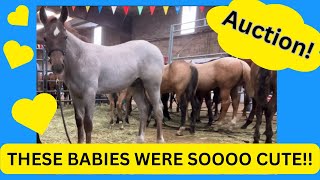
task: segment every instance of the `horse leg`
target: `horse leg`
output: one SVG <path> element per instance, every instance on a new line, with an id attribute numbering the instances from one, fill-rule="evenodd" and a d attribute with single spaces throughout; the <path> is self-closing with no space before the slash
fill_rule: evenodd
<path id="1" fill-rule="evenodd" d="M 208 126 L 211 126 L 213 122 L 212 106 L 211 97 L 211 91 L 205 95 L 205 101 L 208 111 L 208 115 L 209 119 Z"/>
<path id="2" fill-rule="evenodd" d="M 215 105 L 214 107 L 215 111 L 214 116 L 214 120 L 217 120 L 219 116 L 219 112 L 218 107 L 219 104 L 220 90 L 219 88 L 215 88 L 214 91 L 214 95 L 212 104 L 214 101 Z"/>
<path id="3" fill-rule="evenodd" d="M 169 93 L 170 99 L 169 109 L 173 110 L 172 109 L 172 107 L 174 99 L 174 93 Z"/>
<path id="4" fill-rule="evenodd" d="M 244 107 L 242 113 L 243 111 L 242 116 L 246 117 L 246 112 L 249 111 L 250 111 L 250 98 L 245 91 L 244 96 Z"/>
<path id="5" fill-rule="evenodd" d="M 148 108 L 147 100 L 143 86 L 142 82 L 139 80 L 137 80 L 132 87 L 134 91 L 133 96 L 133 98 L 136 103 L 137 107 L 139 111 L 140 121 L 139 130 L 137 139 L 137 143 L 144 143 L 145 132 L 148 115 L 148 111 L 149 107 Z"/>
<path id="6" fill-rule="evenodd" d="M 203 96 L 201 92 L 197 92 L 196 95 L 197 101 L 199 102 L 199 106 L 195 114 L 196 123 L 201 123 L 200 116 L 201 109 L 203 101 Z"/>
<path id="7" fill-rule="evenodd" d="M 240 102 L 240 97 L 238 91 L 238 86 L 235 86 L 231 91 L 232 105 L 233 109 L 233 113 L 231 123 L 231 127 L 230 125 L 229 129 L 231 132 L 233 128 L 234 128 L 236 124 L 238 119 L 237 114 Z"/>
<path id="8" fill-rule="evenodd" d="M 256 110 L 256 114 L 257 120 L 255 128 L 254 137 L 254 142 L 252 143 L 259 143 L 260 139 L 260 126 L 262 121 L 262 117 L 263 109 L 261 105 L 257 105 Z"/>
<path id="9" fill-rule="evenodd" d="M 116 117 L 115 113 L 116 115 L 115 110 L 115 104 L 114 99 L 112 94 L 108 94 L 108 98 L 110 103 L 110 110 L 109 110 L 111 114 L 110 124 L 113 125 L 114 125 L 114 119 L 116 118 L 115 115 Z"/>
<path id="10" fill-rule="evenodd" d="M 86 106 L 85 104 L 84 128 L 86 136 L 86 143 L 89 144 L 91 143 L 91 135 L 93 127 L 93 116 L 95 108 L 95 93 L 91 92 L 93 93 L 89 93 L 83 97 L 85 97 Z"/>
<path id="11" fill-rule="evenodd" d="M 122 124 L 121 125 L 120 129 L 124 129 L 124 123 L 123 118 L 122 105 L 125 98 L 125 93 L 123 92 L 121 92 L 118 98 L 117 103 L 117 119 L 118 123 L 120 120 Z"/>
<path id="12" fill-rule="evenodd" d="M 128 125 L 129 123 L 129 114 L 131 113 L 130 110 L 131 102 L 130 102 L 132 97 L 126 97 L 126 109 L 125 120 Z"/>
<path id="13" fill-rule="evenodd" d="M 157 142 L 160 143 L 164 143 L 163 132 L 162 128 L 163 116 L 163 105 L 161 101 L 160 88 L 160 84 L 155 83 L 151 81 L 151 82 L 145 84 L 145 87 L 149 97 L 150 102 L 152 106 L 156 121 L 157 125 Z"/>
<path id="14" fill-rule="evenodd" d="M 266 139 L 265 143 L 272 143 L 273 130 L 272 129 L 272 123 L 273 117 L 275 114 L 277 106 L 276 103 L 276 96 L 273 96 L 267 106 L 265 114 L 266 122 L 266 129 L 265 136 L 266 134 Z"/>
<path id="15" fill-rule="evenodd" d="M 192 96 L 190 99 L 192 108 L 191 117 L 190 132 L 192 134 L 196 133 L 195 132 L 196 117 L 197 113 L 200 108 L 200 104 L 197 97 L 196 96 Z"/>
<path id="16" fill-rule="evenodd" d="M 221 113 L 217 121 L 218 122 L 216 126 L 214 127 L 214 131 L 218 131 L 224 122 L 225 118 L 227 112 L 231 102 L 230 101 L 230 89 L 223 89 L 219 90 L 221 91 L 221 97 L 222 101 L 221 106 Z"/>
<path id="17" fill-rule="evenodd" d="M 74 106 L 75 117 L 77 128 L 78 139 L 78 143 L 80 144 L 84 142 L 84 130 L 83 121 L 85 113 L 85 108 L 84 108 L 82 100 L 75 98 L 73 98 Z"/>
<path id="18" fill-rule="evenodd" d="M 179 101 L 181 112 L 181 120 L 179 129 L 176 133 L 177 136 L 181 136 L 184 134 L 182 133 L 184 129 L 185 131 L 185 127 L 186 117 L 188 104 L 187 101 L 186 96 L 184 93 L 181 97 L 180 95 L 180 101 Z"/>
<path id="19" fill-rule="evenodd" d="M 256 113 L 256 102 L 254 98 L 252 98 L 252 108 L 248 118 L 247 117 L 245 124 L 240 128 L 242 129 L 246 129 L 253 121 L 254 117 Z"/>
<path id="20" fill-rule="evenodd" d="M 165 116 L 168 120 L 172 120 L 171 119 L 168 108 L 168 105 L 169 95 L 170 97 L 169 93 L 164 93 L 166 94 L 162 94 L 161 99 L 161 100 L 163 104 L 163 112 L 164 118 Z"/>

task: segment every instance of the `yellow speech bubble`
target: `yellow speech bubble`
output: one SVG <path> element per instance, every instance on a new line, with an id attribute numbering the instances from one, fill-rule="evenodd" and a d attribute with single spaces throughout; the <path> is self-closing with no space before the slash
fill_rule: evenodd
<path id="1" fill-rule="evenodd" d="M 320 64 L 320 39 L 319 32 L 310 26 L 305 24 L 301 16 L 294 10 L 286 6 L 278 4 L 273 4 L 267 5 L 257 0 L 234 0 L 227 6 L 221 6 L 213 8 L 208 12 L 207 17 L 208 24 L 214 31 L 218 33 L 218 41 L 222 49 L 228 53 L 239 58 L 248 59 L 252 59 L 257 65 L 270 70 L 282 70 L 288 68 L 302 72 L 314 71 Z"/>

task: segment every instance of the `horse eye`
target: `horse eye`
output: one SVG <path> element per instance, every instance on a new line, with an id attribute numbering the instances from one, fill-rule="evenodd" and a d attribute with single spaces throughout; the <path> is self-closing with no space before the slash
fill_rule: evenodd
<path id="1" fill-rule="evenodd" d="M 45 37 L 44 39 L 45 43 L 47 39 Z"/>
<path id="2" fill-rule="evenodd" d="M 67 38 L 69 37 L 65 36 L 65 40 L 67 40 Z"/>

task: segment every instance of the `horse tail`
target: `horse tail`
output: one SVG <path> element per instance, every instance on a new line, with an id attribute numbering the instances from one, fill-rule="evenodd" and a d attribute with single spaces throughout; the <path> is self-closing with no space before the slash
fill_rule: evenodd
<path id="1" fill-rule="evenodd" d="M 268 84 L 267 79 L 268 75 L 269 77 L 270 71 L 261 67 L 259 71 L 258 83 L 257 96 L 257 101 L 260 103 L 265 104 L 263 105 L 267 104 L 267 98 L 270 87 L 269 86 L 269 82 Z"/>
<path id="2" fill-rule="evenodd" d="M 254 95 L 254 91 L 252 86 L 251 77 L 251 69 L 249 65 L 245 62 L 241 60 L 240 61 L 242 65 L 243 70 L 242 73 L 243 79 L 245 83 L 245 88 L 246 92 L 249 97 L 253 97 Z"/>
<path id="3" fill-rule="evenodd" d="M 190 67 L 191 71 L 191 78 L 187 87 L 186 91 L 186 95 L 188 99 L 190 99 L 194 96 L 195 96 L 198 84 L 198 71 L 195 67 L 191 65 Z"/>

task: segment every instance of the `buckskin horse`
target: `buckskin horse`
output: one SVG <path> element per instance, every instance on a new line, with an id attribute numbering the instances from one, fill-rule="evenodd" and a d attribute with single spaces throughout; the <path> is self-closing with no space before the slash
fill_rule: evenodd
<path id="1" fill-rule="evenodd" d="M 161 98 L 163 105 L 163 113 L 165 117 L 170 117 L 169 114 L 168 107 L 169 93 L 176 93 L 176 99 L 179 104 L 181 116 L 180 126 L 176 134 L 177 135 L 181 136 L 184 129 L 185 129 L 185 125 L 187 114 L 188 103 L 190 102 L 192 107 L 191 117 L 190 132 L 192 135 L 195 131 L 195 114 L 199 108 L 199 103 L 195 97 L 198 81 L 198 72 L 196 68 L 191 64 L 184 61 L 175 61 L 170 64 L 165 65 L 161 85 L 161 90 L 162 98 Z M 148 122 L 147 124 L 149 124 L 151 120 L 151 113 L 152 107 L 150 107 Z"/>
<path id="2" fill-rule="evenodd" d="M 169 115 L 168 108 L 168 104 L 167 102 L 169 98 L 169 93 L 176 93 L 176 99 L 179 105 L 181 112 L 181 120 L 180 127 L 176 134 L 178 135 L 182 135 L 182 131 L 185 129 L 185 125 L 187 114 L 187 108 L 190 101 L 192 108 L 191 116 L 190 133 L 195 133 L 195 114 L 199 108 L 199 103 L 195 97 L 196 92 L 198 83 L 198 72 L 196 68 L 190 63 L 183 61 L 175 61 L 170 64 L 165 65 L 161 86 L 161 93 L 168 96 L 164 101 L 167 101 L 163 103 L 164 107 L 164 114 Z"/>
<path id="3" fill-rule="evenodd" d="M 233 112 L 230 129 L 232 129 L 235 124 L 237 120 L 237 113 L 239 105 L 240 97 L 239 99 L 238 88 L 239 86 L 244 85 L 246 90 L 250 97 L 252 97 L 253 91 L 251 86 L 250 75 L 250 66 L 245 62 L 239 59 L 231 57 L 226 57 L 202 64 L 195 64 L 194 66 L 198 69 L 199 77 L 199 81 L 197 89 L 197 97 L 204 97 L 198 94 L 206 94 L 212 90 L 216 88 L 220 88 L 221 106 L 221 113 L 217 121 L 218 122 L 216 126 L 214 126 L 214 130 L 217 131 L 219 130 L 224 122 L 225 117 L 230 104 L 230 95 L 232 99 Z M 213 118 L 209 118 L 208 126 L 211 126 L 213 122 Z M 198 118 L 200 113 L 200 109 L 198 109 L 197 118 Z M 212 110 L 210 107 L 209 111 Z"/>
<path id="4" fill-rule="evenodd" d="M 258 66 L 254 63 L 252 63 L 251 68 L 251 74 L 252 86 L 254 90 L 253 105 L 251 112 L 245 123 L 241 128 L 244 129 L 253 122 L 254 115 L 256 115 L 257 121 L 256 121 L 254 137 L 254 143 L 259 143 L 260 137 L 260 127 L 262 120 L 262 114 L 265 113 L 266 125 L 266 129 L 264 134 L 266 135 L 266 143 L 272 143 L 273 130 L 272 129 L 272 123 L 273 117 L 277 111 L 277 75 L 276 71 L 271 71 Z M 268 102 L 267 98 L 272 92 L 272 97 Z"/>
<path id="5" fill-rule="evenodd" d="M 91 143 L 91 137 L 93 126 L 93 115 L 95 108 L 95 97 L 97 93 L 101 93 L 106 94 L 118 92 L 126 88 L 131 87 L 135 90 L 133 97 L 139 110 L 140 120 L 140 124 L 137 142 L 144 142 L 146 124 L 148 113 L 148 107 L 146 100 L 145 91 L 148 93 L 150 102 L 152 104 L 157 122 L 157 142 L 160 143 L 164 142 L 162 127 L 163 112 L 162 111 L 162 104 L 160 98 L 160 90 L 164 61 L 161 51 L 154 45 L 146 41 L 140 40 L 136 40 L 113 46 L 105 46 L 87 43 L 80 39 L 77 35 L 66 28 L 65 23 L 68 17 L 68 9 L 63 5 L 59 19 L 53 17 L 48 19 L 44 7 L 40 7 L 40 19 L 44 26 L 44 39 L 48 55 L 51 59 L 52 69 L 55 74 L 62 74 L 65 83 L 70 91 L 73 102 L 78 135 L 78 143 L 84 143 L 84 134 L 86 143 Z"/>

